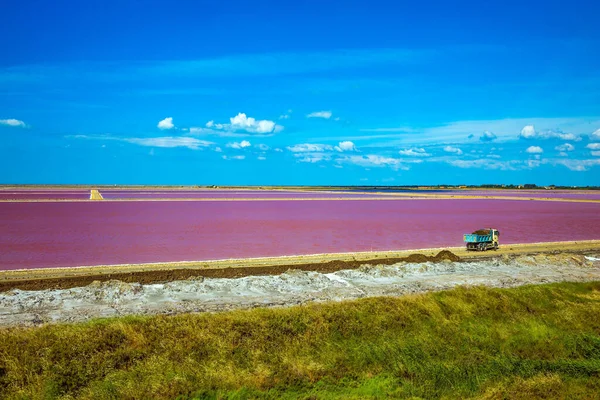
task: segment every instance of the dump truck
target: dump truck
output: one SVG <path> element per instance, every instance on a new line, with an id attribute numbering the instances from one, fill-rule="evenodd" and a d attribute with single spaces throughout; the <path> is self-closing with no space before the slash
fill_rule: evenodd
<path id="1" fill-rule="evenodd" d="M 464 234 L 464 241 L 466 244 L 466 250 L 484 251 L 492 249 L 497 250 L 499 247 L 499 240 L 500 232 L 496 229 L 488 228 L 486 229 L 480 229 L 470 234 Z"/>

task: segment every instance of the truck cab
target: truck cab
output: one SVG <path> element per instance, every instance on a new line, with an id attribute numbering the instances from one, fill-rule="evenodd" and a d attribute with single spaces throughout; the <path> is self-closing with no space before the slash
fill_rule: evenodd
<path id="1" fill-rule="evenodd" d="M 466 245 L 467 250 L 485 251 L 491 249 L 497 250 L 499 247 L 499 240 L 500 232 L 496 229 L 490 228 L 486 228 L 477 230 L 470 234 L 464 234 L 464 241 Z"/>

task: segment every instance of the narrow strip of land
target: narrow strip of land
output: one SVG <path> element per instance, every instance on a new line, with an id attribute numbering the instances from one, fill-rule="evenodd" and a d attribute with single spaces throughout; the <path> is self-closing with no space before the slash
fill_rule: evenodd
<path id="1" fill-rule="evenodd" d="M 468 260 L 527 254 L 569 252 L 600 252 L 600 240 L 587 240 L 589 241 L 553 242 L 522 244 L 504 244 L 498 251 L 478 252 L 469 252 L 463 247 L 437 248 L 395 251 L 340 253 L 237 259 L 159 263 L 88 266 L 65 268 L 47 268 L 20 270 L 0 271 L 0 292 L 16 288 L 27 290 L 84 286 L 94 281 L 121 280 L 127 282 L 149 283 L 185 279 L 197 276 L 219 278 L 230 278 L 254 275 L 270 275 L 279 274 L 289 269 L 324 272 L 330 272 L 346 269 L 357 268 L 364 264 L 392 264 L 404 261 L 412 262 Z"/>
<path id="2" fill-rule="evenodd" d="M 400 195 L 385 197 L 319 197 L 301 198 L 303 197 L 281 198 L 128 198 L 110 199 L 104 198 L 103 202 L 173 202 L 177 201 L 194 202 L 237 202 L 276 201 L 354 201 L 377 200 L 383 201 L 406 200 L 438 200 L 442 199 L 451 200 L 503 200 L 526 201 L 560 202 L 581 203 L 600 203 L 599 199 L 550 198 L 521 197 L 499 196 L 475 196 L 453 195 L 412 195 Z M 0 203 L 36 203 L 59 202 L 95 202 L 95 199 L 1 199 Z"/>

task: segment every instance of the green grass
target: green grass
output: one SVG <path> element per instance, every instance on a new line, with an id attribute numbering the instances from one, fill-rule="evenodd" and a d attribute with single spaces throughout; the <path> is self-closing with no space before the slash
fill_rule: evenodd
<path id="1" fill-rule="evenodd" d="M 317 304 L 277 309 L 260 309 L 212 314 L 104 319 L 81 324 L 45 326 L 40 328 L 0 330 L 0 398 L 17 399 L 89 398 L 108 399 L 178 398 L 183 399 L 245 399 L 264 398 L 277 399 L 452 398 L 516 399 L 543 398 L 600 398 L 600 282 L 575 284 L 569 283 L 522 287 L 512 289 L 466 288 L 401 298 L 376 298 L 340 303 Z"/>

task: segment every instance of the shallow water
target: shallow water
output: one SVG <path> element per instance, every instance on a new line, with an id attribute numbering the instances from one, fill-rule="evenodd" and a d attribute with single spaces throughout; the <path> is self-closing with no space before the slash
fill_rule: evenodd
<path id="1" fill-rule="evenodd" d="M 600 203 L 574 203 L 496 200 L 447 200 L 349 201 L 345 200 L 315 201 L 162 202 L 136 202 L 0 203 L 0 269 L 33 268 L 185 261 L 365 251 L 378 251 L 463 246 L 463 234 L 485 226 L 500 229 L 500 244 L 600 239 Z"/>

